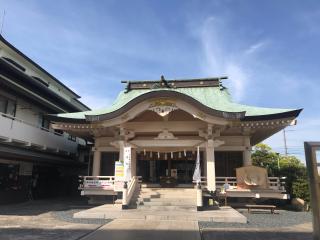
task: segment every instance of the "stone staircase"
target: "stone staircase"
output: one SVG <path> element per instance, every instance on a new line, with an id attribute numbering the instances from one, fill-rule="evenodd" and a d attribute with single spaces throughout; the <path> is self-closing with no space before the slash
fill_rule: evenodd
<path id="1" fill-rule="evenodd" d="M 159 211 L 184 211 L 189 210 L 191 211 L 196 210 L 196 190 L 192 188 L 142 188 L 136 191 L 136 193 L 132 202 L 136 207 L 138 209 L 144 210 Z"/>

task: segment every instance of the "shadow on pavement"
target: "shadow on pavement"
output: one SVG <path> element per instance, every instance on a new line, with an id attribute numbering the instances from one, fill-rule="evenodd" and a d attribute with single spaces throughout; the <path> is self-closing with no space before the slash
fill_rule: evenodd
<path id="1" fill-rule="evenodd" d="M 13 240 L 33 240 L 38 239 L 55 240 L 59 239 L 60 240 L 76 240 L 81 239 L 85 236 L 92 232 L 94 230 L 84 229 L 67 229 L 69 228 L 63 229 L 58 229 L 52 228 L 54 229 L 32 228 L 4 228 L 6 229 L 1 229 L 0 235 L 0 239 Z"/>
<path id="2" fill-rule="evenodd" d="M 271 240 L 269 239 L 276 240 L 312 240 L 312 234 L 311 232 L 307 232 L 277 231 L 272 232 L 270 231 L 249 231 L 244 229 L 233 231 L 235 230 L 227 231 L 229 230 L 209 229 L 204 229 L 202 232 L 202 239 L 205 240 L 241 240 Z"/>
<path id="3" fill-rule="evenodd" d="M 84 199 L 66 199 L 56 198 L 58 199 L 53 199 L 35 200 L 22 203 L 10 204 L 4 205 L 0 205 L 0 215 L 9 215 L 30 216 L 34 216 L 52 211 L 64 211 L 76 208 L 80 209 L 85 209 L 93 207 L 92 205 L 88 205 Z"/>

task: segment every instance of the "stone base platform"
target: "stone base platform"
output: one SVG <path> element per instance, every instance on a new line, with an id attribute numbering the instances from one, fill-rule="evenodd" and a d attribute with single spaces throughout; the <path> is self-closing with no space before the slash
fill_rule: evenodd
<path id="1" fill-rule="evenodd" d="M 73 215 L 74 218 L 89 218 L 108 219 L 141 220 L 168 220 L 191 221 L 201 221 L 218 222 L 241 223 L 247 223 L 247 218 L 234 209 L 230 207 L 222 207 L 218 210 L 200 211 L 188 210 L 190 211 L 163 211 L 132 209 L 125 210 L 121 210 L 117 205 L 106 204 L 100 206 L 78 212 Z"/>

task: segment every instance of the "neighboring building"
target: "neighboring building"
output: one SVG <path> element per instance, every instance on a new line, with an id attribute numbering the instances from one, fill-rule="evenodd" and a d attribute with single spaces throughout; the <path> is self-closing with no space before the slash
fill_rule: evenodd
<path id="1" fill-rule="evenodd" d="M 14 47 L 0 35 L 0 203 L 18 201 L 33 198 L 55 196 L 64 191 L 70 191 L 70 189 L 63 189 L 62 184 L 67 188 L 73 176 L 78 174 L 77 170 L 84 166 L 85 157 L 82 153 L 80 158 L 79 154 L 86 145 L 85 141 L 59 130 L 52 129 L 46 115 L 63 112 L 65 113 L 89 110 L 90 109 L 79 101 L 79 96 L 57 79 Z M 64 178 L 70 181 L 61 184 Z M 73 178 L 75 183 L 78 178 Z"/>
<path id="2" fill-rule="evenodd" d="M 131 147 L 131 176 L 142 176 L 142 181 L 148 183 L 161 184 L 161 179 L 166 179 L 170 182 L 173 177 L 178 184 L 192 184 L 192 177 L 195 165 L 196 155 L 196 147 L 200 145 L 202 175 L 206 182 L 206 189 L 214 192 L 218 183 L 223 184 L 225 177 L 236 177 L 236 168 L 251 165 L 251 147 L 278 132 L 287 126 L 295 122 L 295 118 L 299 115 L 302 109 L 285 109 L 263 108 L 238 104 L 233 102 L 227 90 L 221 83 L 222 78 L 175 80 L 166 80 L 162 76 L 160 81 L 144 81 L 128 82 L 125 90 L 121 92 L 116 100 L 109 108 L 84 112 L 70 113 L 63 113 L 52 116 L 53 128 L 65 131 L 71 134 L 94 142 L 93 152 L 94 156 L 90 171 L 93 176 L 110 176 L 111 182 L 115 173 L 115 161 L 123 161 L 125 147 Z M 112 188 L 103 188 L 98 184 L 94 185 L 83 186 L 83 195 L 94 195 L 113 194 Z M 285 198 L 280 193 L 279 198 Z"/>

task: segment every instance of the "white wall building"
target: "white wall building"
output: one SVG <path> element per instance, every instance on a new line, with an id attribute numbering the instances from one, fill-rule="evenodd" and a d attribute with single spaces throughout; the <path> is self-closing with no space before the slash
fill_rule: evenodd
<path id="1" fill-rule="evenodd" d="M 17 200 L 24 199 L 27 195 L 30 188 L 30 183 L 33 176 L 33 185 L 37 195 L 42 195 L 46 186 L 41 186 L 42 182 L 49 182 L 54 185 L 53 180 L 55 173 L 57 178 L 61 175 L 68 175 L 68 166 L 79 166 L 79 147 L 86 145 L 84 140 L 70 135 L 62 131 L 51 129 L 49 120 L 46 118 L 47 114 L 52 114 L 62 112 L 66 113 L 70 112 L 90 110 L 90 109 L 79 101 L 79 96 L 57 79 L 13 46 L 0 35 L 0 197 L 0 203 L 9 200 Z M 52 192 L 47 192 L 47 196 L 53 194 L 54 189 Z"/>

